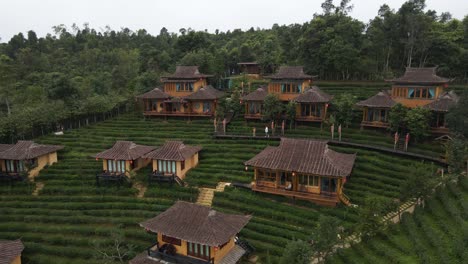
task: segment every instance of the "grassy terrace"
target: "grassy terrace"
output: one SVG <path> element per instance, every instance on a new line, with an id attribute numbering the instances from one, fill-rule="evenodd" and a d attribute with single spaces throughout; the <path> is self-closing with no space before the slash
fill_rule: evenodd
<path id="1" fill-rule="evenodd" d="M 145 120 L 138 114 L 131 113 L 88 127 L 66 132 L 64 136 L 47 136 L 36 140 L 43 143 L 64 145 L 65 149 L 59 153 L 59 163 L 45 169 L 36 180 L 46 184 L 39 196 L 30 196 L 35 184 L 0 185 L 0 237 L 6 239 L 22 238 L 26 246 L 23 256 L 27 263 L 102 263 L 96 257 L 92 241 L 111 243 L 110 233 L 118 229 L 124 230 L 127 242 L 136 246 L 136 252 L 141 252 L 155 239 L 136 224 L 170 207 L 177 200 L 195 201 L 198 193 L 197 189 L 163 185 L 149 187 L 144 198 L 135 198 L 137 191 L 129 186 L 115 187 L 111 186 L 96 188 L 95 183 L 95 173 L 101 170 L 102 161 L 96 161 L 89 156 L 111 146 L 117 140 L 131 140 L 137 143 L 158 146 L 168 139 L 184 140 L 188 144 L 198 144 L 204 146 L 200 156 L 200 165 L 188 174 L 187 180 L 191 186 L 215 186 L 218 181 L 250 182 L 253 171 L 245 172 L 242 162 L 252 157 L 268 145 L 277 145 L 276 141 L 250 140 L 212 140 L 212 123 L 208 120 L 196 120 L 189 123 L 183 120 Z M 253 219 L 241 233 L 256 249 L 263 262 L 268 256 L 274 263 L 280 255 L 286 243 L 293 238 L 307 239 L 309 232 L 320 214 L 328 214 L 340 218 L 346 227 L 351 227 L 358 221 L 356 212 L 349 208 L 323 208 L 307 202 L 293 202 L 285 198 L 253 193 L 247 190 L 227 188 L 225 192 L 215 194 L 213 207 L 223 211 L 253 214 Z M 348 148 L 336 148 L 342 152 L 358 153 L 357 162 L 350 181 L 346 185 L 345 193 L 350 197 L 353 203 L 360 204 L 366 195 L 380 195 L 391 198 L 397 197 L 399 188 L 409 174 L 409 168 L 414 161 L 370 151 Z M 316 128 L 295 129 L 295 136 L 320 137 L 313 133 Z M 144 180 L 145 173 L 150 172 L 148 167 L 138 174 L 137 179 Z M 384 141 L 385 137 L 375 134 L 375 138 L 380 138 Z M 235 120 L 233 128 L 239 124 Z"/>
<path id="2" fill-rule="evenodd" d="M 368 241 L 341 251 L 326 262 L 331 263 L 466 263 L 468 256 L 466 249 L 468 245 L 468 179 L 463 178 L 459 185 L 451 184 L 445 188 L 438 190 L 435 196 L 427 202 L 425 208 L 417 208 L 414 215 L 404 215 L 401 224 L 392 226 L 382 234 Z"/>

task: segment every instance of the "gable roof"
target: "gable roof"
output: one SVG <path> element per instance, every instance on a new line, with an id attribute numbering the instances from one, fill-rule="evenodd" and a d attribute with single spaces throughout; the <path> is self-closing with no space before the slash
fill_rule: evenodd
<path id="1" fill-rule="evenodd" d="M 361 101 L 356 104 L 357 106 L 372 107 L 390 108 L 394 106 L 396 103 L 391 97 L 388 91 L 383 90 L 381 91 L 375 95 L 365 100 Z"/>
<path id="2" fill-rule="evenodd" d="M 308 89 L 293 100 L 298 103 L 325 103 L 330 101 L 333 97 L 333 96 L 326 93 L 321 90 L 316 86 L 312 86 L 312 87 Z"/>
<path id="3" fill-rule="evenodd" d="M 138 145 L 130 141 L 116 141 L 114 145 L 110 148 L 95 155 L 92 157 L 105 159 L 110 160 L 133 160 L 137 159 L 141 157 L 145 154 L 156 148 L 152 146 Z"/>
<path id="4" fill-rule="evenodd" d="M 181 141 L 167 141 L 164 145 L 144 155 L 144 158 L 150 158 L 156 160 L 166 160 L 179 161 L 183 161 L 190 158 L 203 148 L 200 146 L 190 146 L 186 145 Z"/>
<path id="5" fill-rule="evenodd" d="M 19 141 L 13 145 L 1 145 L 0 150 L 3 149 L 0 153 L 0 159 L 9 160 L 24 160 L 36 158 L 40 156 L 55 152 L 63 148 L 63 146 L 55 145 L 44 145 L 35 143 L 32 141 Z"/>
<path id="6" fill-rule="evenodd" d="M 225 243 L 239 232 L 249 221 L 252 216 L 246 215 L 239 215 L 220 213 L 208 207 L 192 203 L 182 201 L 178 201 L 171 207 L 157 216 L 139 224 L 141 226 L 153 232 L 159 233 L 187 241 L 204 245 L 215 246 L 219 246 Z"/>
<path id="7" fill-rule="evenodd" d="M 436 67 L 420 68 L 407 67 L 403 76 L 398 78 L 391 79 L 386 81 L 397 83 L 410 84 L 414 83 L 431 84 L 438 84 L 449 83 L 450 79 L 437 76 L 436 71 Z"/>
<path id="8" fill-rule="evenodd" d="M 347 154 L 339 153 L 328 148 L 327 141 L 323 141 L 302 139 L 281 138 L 281 144 L 277 147 L 268 147 L 244 164 L 250 166 L 263 168 L 267 169 L 289 171 L 293 172 L 336 177 L 345 177 L 351 174 L 356 156 L 356 154 Z"/>
<path id="9" fill-rule="evenodd" d="M 312 79 L 314 76 L 309 75 L 305 74 L 303 70 L 303 66 L 281 66 L 278 71 L 278 72 L 273 75 L 269 76 L 264 77 L 266 78 L 273 79 Z"/>
<path id="10" fill-rule="evenodd" d="M 136 96 L 137 98 L 144 99 L 166 99 L 171 97 L 163 91 L 162 89 L 158 88 L 154 88 L 154 89 L 150 91 L 140 95 Z"/>
<path id="11" fill-rule="evenodd" d="M 177 66 L 176 69 L 175 73 L 171 75 L 164 76 L 161 78 L 174 79 L 194 79 L 212 77 L 212 75 L 200 74 L 198 67 L 200 66 Z"/>
<path id="12" fill-rule="evenodd" d="M 267 87 L 263 86 L 254 91 L 242 97 L 242 100 L 247 101 L 264 101 L 265 98 L 268 94 Z"/>
<path id="13" fill-rule="evenodd" d="M 448 112 L 450 108 L 458 103 L 459 98 L 454 91 L 449 91 L 451 92 L 446 92 L 440 95 L 437 99 L 423 107 L 428 108 L 433 111 L 440 112 Z"/>
<path id="14" fill-rule="evenodd" d="M 0 264 L 11 264 L 14 259 L 18 256 L 20 256 L 23 250 L 24 250 L 24 246 L 20 239 L 16 239 L 18 240 L 0 240 Z"/>
<path id="15" fill-rule="evenodd" d="M 210 85 L 200 88 L 195 92 L 185 97 L 185 99 L 190 100 L 213 100 L 221 98 L 224 94 L 224 93 L 216 89 Z"/>

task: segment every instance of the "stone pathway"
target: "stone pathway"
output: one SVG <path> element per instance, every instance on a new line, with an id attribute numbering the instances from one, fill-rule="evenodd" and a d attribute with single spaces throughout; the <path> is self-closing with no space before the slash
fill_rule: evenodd
<path id="1" fill-rule="evenodd" d="M 202 205 L 206 206 L 211 207 L 214 195 L 214 192 L 223 192 L 226 186 L 230 186 L 231 184 L 232 183 L 220 182 L 216 185 L 218 186 L 215 189 L 211 188 L 199 188 L 199 195 L 196 203 Z"/>
<path id="2" fill-rule="evenodd" d="M 40 182 L 36 182 L 36 186 L 35 189 L 32 194 L 34 196 L 38 196 L 40 191 L 44 188 L 44 183 Z"/>
<path id="3" fill-rule="evenodd" d="M 141 183 L 137 182 L 136 181 L 133 185 L 133 188 L 135 188 L 139 191 L 137 195 L 137 198 L 143 198 L 145 193 L 147 189 L 148 188 Z"/>

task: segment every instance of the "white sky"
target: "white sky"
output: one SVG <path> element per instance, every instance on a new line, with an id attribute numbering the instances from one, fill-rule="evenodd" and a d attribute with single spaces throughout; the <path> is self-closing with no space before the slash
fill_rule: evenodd
<path id="1" fill-rule="evenodd" d="M 103 29 L 107 25 L 116 30 L 126 26 L 132 30 L 145 29 L 152 34 L 158 34 L 161 28 L 165 27 L 171 32 L 177 32 L 181 27 L 199 30 L 208 29 L 211 33 L 216 29 L 224 31 L 240 28 L 245 30 L 251 27 L 269 28 L 275 23 L 282 24 L 303 23 L 311 20 L 314 13 L 320 13 L 322 0 L 184 0 L 41 0 L 0 0 L 0 34 L 1 42 L 6 42 L 14 35 L 20 32 L 24 33 L 32 29 L 41 37 L 52 32 L 52 26 L 64 24 L 70 29 L 74 22 L 80 27 L 85 23 L 89 23 L 91 27 L 98 30 Z M 377 11 L 382 4 L 387 3 L 391 8 L 398 9 L 405 0 L 351 0 L 354 8 L 350 15 L 365 22 L 377 15 Z M 448 11 L 456 18 L 461 19 L 468 14 L 468 0 L 426 0 L 427 8 L 435 10 L 439 13 Z M 335 4 L 339 4 L 339 0 L 335 0 Z"/>

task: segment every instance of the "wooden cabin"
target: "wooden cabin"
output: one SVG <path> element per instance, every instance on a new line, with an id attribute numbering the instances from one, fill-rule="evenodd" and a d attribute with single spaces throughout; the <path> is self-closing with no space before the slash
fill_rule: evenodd
<path id="1" fill-rule="evenodd" d="M 16 239 L 18 240 L 0 240 L 0 263 L 5 264 L 21 264 L 21 256 L 23 249 L 24 251 L 24 246 L 20 239 Z"/>
<path id="2" fill-rule="evenodd" d="M 263 104 L 264 100 L 268 93 L 267 88 L 268 87 L 264 86 L 259 88 L 253 92 L 241 98 L 244 103 L 245 107 L 245 113 L 244 118 L 247 119 L 261 119 L 262 117 L 262 112 Z"/>
<path id="3" fill-rule="evenodd" d="M 156 148 L 151 146 L 138 145 L 130 141 L 117 141 L 112 147 L 93 156 L 91 156 L 97 160 L 102 159 L 103 171 L 96 175 L 96 181 L 99 186 L 100 180 L 111 181 L 117 181 L 122 182 L 123 180 L 127 180 L 130 175 L 130 171 L 135 171 L 150 164 L 150 160 L 144 159 L 143 156 Z"/>
<path id="4" fill-rule="evenodd" d="M 431 123 L 430 125 L 432 134 L 445 134 L 449 133 L 448 125 L 447 124 L 446 115 L 449 111 L 451 107 L 455 106 L 459 102 L 459 97 L 452 91 L 446 92 L 440 95 L 437 99 L 426 105 L 423 107 L 430 109 L 432 113 Z"/>
<path id="5" fill-rule="evenodd" d="M 155 233 L 156 243 L 149 247 L 147 251 L 137 256 L 128 263 L 133 264 L 167 263 L 218 264 L 236 264 L 247 251 L 240 242 L 239 244 L 236 236 L 249 221 L 252 216 L 227 214 L 218 212 L 208 207 L 196 204 L 180 201 L 178 201 L 171 207 L 159 215 L 140 224 L 148 232 Z"/>
<path id="6" fill-rule="evenodd" d="M 296 121 L 322 122 L 326 119 L 329 104 L 333 97 L 320 90 L 317 86 L 312 86 L 306 90 L 301 94 L 293 100 L 297 103 L 296 116 Z"/>
<path id="7" fill-rule="evenodd" d="M 356 154 L 343 154 L 330 149 L 329 148 L 326 141 L 319 141 L 315 140 L 282 138 L 279 147 L 268 147 L 244 164 L 253 168 L 254 172 L 254 180 L 252 183 L 252 191 L 281 195 L 295 199 L 307 200 L 321 205 L 334 206 L 341 202 L 349 205 L 349 199 L 343 194 L 343 187 L 347 179 L 350 175 L 355 162 Z"/>
<path id="8" fill-rule="evenodd" d="M 51 165 L 57 162 L 57 151 L 63 149 L 63 146 L 37 144 L 32 141 L 19 141 L 15 144 L 11 145 L 0 144 L 0 178 L 8 180 L 24 180 L 26 175 L 29 177 L 36 177 L 45 166 Z"/>
<path id="9" fill-rule="evenodd" d="M 189 146 L 180 141 L 167 141 L 163 146 L 152 151 L 144 155 L 144 158 L 152 160 L 153 171 L 149 176 L 149 182 L 156 181 L 171 182 L 176 182 L 182 185 L 183 181 L 187 172 L 198 165 L 198 153 L 201 151 L 202 147 L 198 146 Z"/>
<path id="10" fill-rule="evenodd" d="M 308 75 L 303 72 L 303 68 L 299 66 L 282 66 L 275 75 L 265 77 L 271 80 L 267 87 L 261 87 L 245 96 L 241 98 L 245 105 L 245 119 L 261 119 L 263 103 L 265 98 L 268 94 L 276 94 L 283 103 L 287 103 L 292 100 L 297 103 L 296 116 L 296 121 L 315 122 L 321 122 L 326 119 L 329 102 L 333 97 L 320 90 L 317 86 L 312 86 L 312 80 L 313 76 Z"/>
<path id="11" fill-rule="evenodd" d="M 198 66 L 177 66 L 175 74 L 164 76 L 161 80 L 163 83 L 163 89 L 157 88 L 136 97 L 143 104 L 143 114 L 146 116 L 201 116 L 210 117 L 214 115 L 219 99 L 225 94 L 220 91 L 207 84 L 207 78 L 212 76 L 199 73 Z"/>
<path id="12" fill-rule="evenodd" d="M 415 68 L 407 67 L 403 76 L 398 78 L 392 79 L 387 81 L 392 83 L 392 89 L 389 91 L 381 91 L 376 95 L 366 100 L 360 102 L 356 105 L 363 108 L 363 118 L 361 123 L 361 127 L 375 127 L 386 128 L 389 126 L 388 121 L 388 113 L 392 106 L 399 103 L 409 108 L 422 107 L 427 107 L 433 111 L 433 118 L 431 122 L 432 133 L 439 134 L 449 133 L 445 120 L 445 115 L 448 111 L 448 107 L 457 103 L 458 97 L 452 92 L 446 91 L 450 80 L 436 75 L 436 67 L 426 68 Z M 438 105 L 442 106 L 440 109 Z"/>
<path id="13" fill-rule="evenodd" d="M 264 77 L 271 80 L 268 85 L 268 94 L 277 94 L 280 100 L 284 102 L 288 102 L 304 92 L 308 87 L 312 86 L 312 80 L 315 76 L 311 76 L 304 73 L 302 66 L 281 66 L 276 74 L 269 76 Z"/>
<path id="14" fill-rule="evenodd" d="M 251 75 L 254 77 L 256 77 L 260 75 L 261 73 L 261 69 L 260 65 L 256 62 L 241 62 L 236 64 L 240 67 L 240 72 L 243 73 L 250 75 Z"/>
<path id="15" fill-rule="evenodd" d="M 363 109 L 363 117 L 361 123 L 361 127 L 367 127 L 388 128 L 389 126 L 388 119 L 389 111 L 396 103 L 392 98 L 389 91 L 384 90 L 371 97 L 355 104 Z"/>

